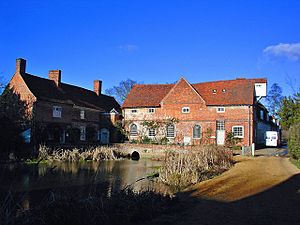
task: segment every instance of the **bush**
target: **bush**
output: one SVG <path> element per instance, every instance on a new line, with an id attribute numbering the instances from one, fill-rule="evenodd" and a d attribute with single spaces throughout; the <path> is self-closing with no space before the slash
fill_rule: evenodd
<path id="1" fill-rule="evenodd" d="M 167 152 L 166 155 L 165 161 L 163 165 L 160 170 L 160 178 L 162 182 L 175 188 L 179 190 L 188 186 L 207 179 L 219 174 L 224 171 L 228 169 L 232 166 L 233 162 L 233 155 L 230 149 L 218 146 L 211 145 L 198 147 L 190 151 L 186 152 Z"/>
<path id="2" fill-rule="evenodd" d="M 300 123 L 293 125 L 289 130 L 288 149 L 289 147 L 290 156 L 294 159 L 299 160 L 300 158 Z"/>

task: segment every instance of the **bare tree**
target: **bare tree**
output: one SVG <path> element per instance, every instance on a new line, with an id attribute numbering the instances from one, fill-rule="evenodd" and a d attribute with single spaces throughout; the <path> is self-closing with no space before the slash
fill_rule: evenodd
<path id="1" fill-rule="evenodd" d="M 122 104 L 126 98 L 129 92 L 135 83 L 136 84 L 138 83 L 134 80 L 128 79 L 120 82 L 118 86 L 114 86 L 111 88 L 105 90 L 105 93 L 109 95 L 114 96 L 119 103 Z"/>

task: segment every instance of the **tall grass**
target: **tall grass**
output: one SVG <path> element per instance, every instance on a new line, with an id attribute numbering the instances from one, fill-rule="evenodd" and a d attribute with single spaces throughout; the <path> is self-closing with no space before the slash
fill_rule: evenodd
<path id="1" fill-rule="evenodd" d="M 129 157 L 128 153 L 124 152 L 123 151 L 116 148 L 99 146 L 93 147 L 89 147 L 85 149 L 80 149 L 76 148 L 70 149 L 56 149 L 52 150 L 52 149 L 46 146 L 42 145 L 40 145 L 38 158 L 47 160 L 52 161 L 67 161 L 71 162 L 78 161 L 92 160 L 94 161 L 105 160 L 109 160 L 123 158 L 127 158 Z"/>
<path id="2" fill-rule="evenodd" d="M 15 208 L 10 207 L 7 211 L 6 219 L 3 224 L 7 225 L 12 224 L 35 225 L 46 225 L 50 224 L 61 225 L 69 224 L 76 225 L 91 225 L 95 224 L 104 225 L 115 225 L 120 224 L 124 225 L 135 224 L 145 224 L 165 213 L 171 213 L 171 211 L 177 210 L 174 203 L 175 199 L 165 195 L 160 194 L 151 190 L 145 190 L 137 193 L 130 188 L 125 188 L 118 192 L 114 192 L 109 196 L 100 192 L 89 193 L 86 197 L 79 197 L 72 192 L 64 193 L 57 192 L 57 193 L 52 192 L 38 205 L 27 210 L 24 210 L 17 212 Z M 10 205 L 15 203 L 13 201 L 5 204 Z M 6 210 L 0 210 L 1 212 Z M 2 219 L 3 214 L 1 214 Z"/>
<path id="3" fill-rule="evenodd" d="M 224 171 L 228 169 L 232 166 L 233 162 L 233 156 L 232 151 L 224 147 L 210 145 L 206 146 L 202 146 L 196 147 L 191 151 L 183 152 L 166 152 L 165 161 L 160 170 L 160 178 L 162 182 L 175 188 L 179 190 L 188 186 L 207 179 L 219 174 Z"/>

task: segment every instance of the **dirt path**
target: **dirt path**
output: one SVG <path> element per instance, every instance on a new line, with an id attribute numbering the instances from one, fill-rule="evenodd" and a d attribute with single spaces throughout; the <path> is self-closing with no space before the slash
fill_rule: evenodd
<path id="1" fill-rule="evenodd" d="M 248 157 L 236 157 L 237 162 L 232 169 L 213 179 L 198 184 L 189 190 L 179 195 L 181 204 L 182 212 L 164 221 L 160 224 L 194 225 L 202 224 L 213 225 L 217 224 L 228 225 L 250 225 L 254 224 L 269 225 L 280 225 L 284 224 L 293 225 L 300 225 L 300 170 L 290 163 L 287 158 L 273 157 L 258 157 L 254 158 Z"/>

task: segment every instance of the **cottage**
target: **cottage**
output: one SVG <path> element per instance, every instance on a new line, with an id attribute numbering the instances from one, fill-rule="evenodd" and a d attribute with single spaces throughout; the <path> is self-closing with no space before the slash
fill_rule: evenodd
<path id="1" fill-rule="evenodd" d="M 61 70 L 49 70 L 49 79 L 43 78 L 26 73 L 26 60 L 20 58 L 16 60 L 16 71 L 9 83 L 9 88 L 19 95 L 20 99 L 28 103 L 28 111 L 31 115 L 35 129 L 39 128 L 41 137 L 43 142 L 50 143 L 72 144 L 98 142 L 105 144 L 118 141 L 118 135 L 115 126 L 116 121 L 121 120 L 121 110 L 119 105 L 114 98 L 101 93 L 102 82 L 99 80 L 94 80 L 94 91 L 92 91 L 76 86 L 61 82 Z"/>
<path id="2" fill-rule="evenodd" d="M 144 139 L 151 140 L 158 142 L 165 142 L 189 145 L 195 145 L 213 143 L 220 145 L 225 145 L 226 137 L 230 134 L 239 139 L 241 145 L 250 146 L 252 143 L 263 144 L 264 140 L 264 134 L 266 130 L 271 130 L 272 123 L 266 109 L 259 101 L 259 99 L 266 96 L 266 91 L 267 79 L 249 79 L 239 78 L 235 80 L 228 80 L 190 84 L 186 79 L 182 78 L 175 84 L 138 84 L 133 87 L 127 97 L 122 106 L 126 130 L 127 130 L 131 141 Z"/>

